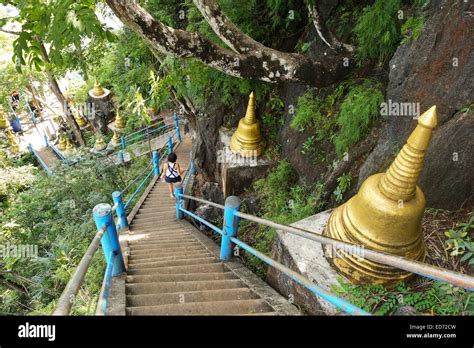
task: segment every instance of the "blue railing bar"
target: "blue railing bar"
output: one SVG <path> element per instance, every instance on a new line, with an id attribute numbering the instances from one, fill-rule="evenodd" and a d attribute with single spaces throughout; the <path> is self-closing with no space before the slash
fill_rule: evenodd
<path id="1" fill-rule="evenodd" d="M 130 143 L 139 139 L 145 138 L 151 134 L 159 130 L 161 130 L 167 128 L 171 128 L 169 127 L 174 125 L 165 125 L 159 128 L 144 134 L 140 134 L 140 135 L 133 137 L 135 138 L 129 139 L 125 138 L 126 142 L 126 144 Z"/>
<path id="2" fill-rule="evenodd" d="M 103 297 L 103 310 L 104 316 L 106 313 L 107 304 L 111 280 L 113 267 L 115 260 L 117 256 L 115 253 L 111 252 L 110 258 L 109 258 L 111 261 L 107 263 L 106 269 L 103 282 L 104 286 Z"/>
<path id="3" fill-rule="evenodd" d="M 160 135 L 156 137 L 149 139 L 151 140 L 155 140 L 160 138 L 164 136 L 170 136 L 168 135 L 175 131 L 174 129 L 173 129 L 168 132 Z M 148 141 L 148 139 L 144 139 L 143 141 L 137 142 L 136 142 L 130 145 L 136 145 L 134 146 L 142 144 Z"/>
<path id="4" fill-rule="evenodd" d="M 30 143 L 28 146 L 28 147 L 30 151 L 35 157 L 39 163 L 41 165 L 48 175 L 51 175 L 52 172 L 51 171 L 41 157 L 37 154 L 36 149 L 35 151 Z"/>
<path id="5" fill-rule="evenodd" d="M 163 123 L 171 119 L 175 120 L 173 119 L 175 118 L 171 116 L 171 117 L 166 118 L 151 125 L 143 128 L 127 135 L 123 138 L 126 138 L 138 133 L 143 132 L 149 129 L 154 127 L 159 124 Z"/>
<path id="6" fill-rule="evenodd" d="M 210 205 L 217 208 L 224 210 L 225 207 L 223 205 L 212 202 L 207 200 L 201 199 L 196 197 L 183 194 L 181 194 L 178 196 L 185 198 L 193 200 Z"/>
<path id="7" fill-rule="evenodd" d="M 247 220 L 261 224 L 309 239 L 316 241 L 322 244 L 330 245 L 337 249 L 341 249 L 346 252 L 350 252 L 359 255 L 364 258 L 401 269 L 433 279 L 452 284 L 466 289 L 470 291 L 474 291 L 474 277 L 464 274 L 413 260 L 409 260 L 401 257 L 369 249 L 363 246 L 346 242 L 321 235 L 314 232 L 291 226 L 283 225 L 247 214 L 240 212 L 236 212 L 236 215 Z M 179 196 L 181 197 L 208 204 L 217 208 L 224 210 L 224 206 L 202 199 L 182 194 Z"/>
<path id="8" fill-rule="evenodd" d="M 319 296 L 342 310 L 352 315 L 366 315 L 370 316 L 371 314 L 334 295 L 328 292 L 315 284 L 296 272 L 277 262 L 234 237 L 231 237 L 232 242 L 261 260 L 268 264 L 268 265 L 277 269 Z"/>
<path id="9" fill-rule="evenodd" d="M 362 246 L 323 236 L 314 232 L 291 226 L 283 225 L 270 221 L 237 211 L 236 215 L 242 218 L 296 235 L 327 245 L 331 245 L 333 248 L 357 255 L 363 258 L 394 267 L 426 277 L 455 285 L 466 289 L 470 291 L 474 291 L 474 277 L 445 269 L 432 265 L 427 264 L 414 260 L 409 260 L 402 257 L 373 250 L 367 248 Z"/>
<path id="10" fill-rule="evenodd" d="M 125 210 L 127 208 L 132 201 L 133 199 L 141 189 L 144 185 L 145 183 L 151 175 L 153 172 L 154 174 L 154 168 L 152 168 L 148 175 L 145 177 L 141 184 L 140 184 L 124 206 Z"/>
<path id="11" fill-rule="evenodd" d="M 93 257 L 99 246 L 103 235 L 107 227 L 104 225 L 96 234 L 93 239 L 86 251 L 75 271 L 65 288 L 54 310 L 53 315 L 68 315 L 73 304 L 73 301 L 70 300 L 75 297 L 79 290 L 81 286 L 88 269 L 92 261 Z"/>
<path id="12" fill-rule="evenodd" d="M 49 143 L 49 147 L 51 147 L 58 157 L 63 160 L 65 159 L 65 157 L 54 144 Z"/>
<path id="13" fill-rule="evenodd" d="M 121 191 L 122 195 L 135 183 L 144 175 L 153 163 L 153 159 L 152 159 L 144 170 L 132 181 Z"/>
<path id="14" fill-rule="evenodd" d="M 222 229 L 220 229 L 216 226 L 208 222 L 202 218 L 185 209 L 181 207 L 180 206 L 179 210 L 192 217 L 196 220 L 202 223 L 210 228 L 216 232 L 222 235 L 223 233 Z M 181 194 L 180 196 L 182 196 Z"/>

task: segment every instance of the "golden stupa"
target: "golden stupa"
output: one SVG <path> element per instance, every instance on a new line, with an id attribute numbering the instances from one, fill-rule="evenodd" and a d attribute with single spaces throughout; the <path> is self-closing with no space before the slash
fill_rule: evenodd
<path id="1" fill-rule="evenodd" d="M 102 137 L 98 137 L 95 142 L 94 149 L 97 152 L 104 150 L 107 146 Z"/>
<path id="2" fill-rule="evenodd" d="M 257 156 L 261 155 L 264 148 L 265 144 L 260 131 L 260 124 L 255 115 L 255 107 L 254 94 L 253 91 L 250 95 L 246 114 L 244 118 L 240 119 L 239 124 L 237 129 L 231 138 L 230 145 L 231 152 L 238 153 L 244 157 Z"/>
<path id="3" fill-rule="evenodd" d="M 423 192 L 416 184 L 422 169 L 424 157 L 434 128 L 437 124 L 436 106 L 433 106 L 418 119 L 418 125 L 409 137 L 406 143 L 386 173 L 379 173 L 371 176 L 364 181 L 357 194 L 344 204 L 333 211 L 324 232 L 326 236 L 364 246 L 371 249 L 414 260 L 423 261 L 425 256 L 425 249 L 422 232 L 422 219 L 425 207 L 425 198 Z M 382 284 L 390 287 L 399 281 L 409 278 L 412 274 L 403 270 L 375 262 L 338 250 L 338 256 L 328 259 L 340 273 L 353 282 L 359 284 L 363 283 Z"/>
<path id="4" fill-rule="evenodd" d="M 60 135 L 58 144 L 58 148 L 61 152 L 62 151 L 66 150 L 67 142 L 66 138 L 62 135 Z"/>
<path id="5" fill-rule="evenodd" d="M 5 116 L 4 110 L 2 106 L 0 104 L 0 129 L 7 129 L 9 125 L 9 123 Z"/>
<path id="6" fill-rule="evenodd" d="M 125 128 L 126 122 L 126 121 L 121 115 L 117 109 L 116 114 L 115 123 L 115 127 L 121 129 Z"/>
<path id="7" fill-rule="evenodd" d="M 114 129 L 113 136 L 111 142 L 113 146 L 117 146 L 117 145 L 121 144 L 121 137 L 119 133 L 115 130 Z"/>
<path id="8" fill-rule="evenodd" d="M 103 96 L 105 93 L 105 91 L 98 82 L 96 79 L 94 86 L 94 87 L 91 91 L 92 94 L 97 97 Z"/>
<path id="9" fill-rule="evenodd" d="M 73 142 L 68 139 L 67 140 L 66 144 L 66 148 L 64 152 L 64 153 L 69 154 L 74 154 L 72 153 L 76 152 L 75 146 L 74 146 Z"/>
<path id="10" fill-rule="evenodd" d="M 86 126 L 87 124 L 87 119 L 83 116 L 75 109 L 74 112 L 74 118 L 76 121 L 79 127 L 82 128 Z"/>
<path id="11" fill-rule="evenodd" d="M 19 152 L 19 142 L 17 138 L 9 128 L 7 131 L 7 133 L 8 141 L 7 141 L 10 146 L 10 151 L 15 154 Z"/>

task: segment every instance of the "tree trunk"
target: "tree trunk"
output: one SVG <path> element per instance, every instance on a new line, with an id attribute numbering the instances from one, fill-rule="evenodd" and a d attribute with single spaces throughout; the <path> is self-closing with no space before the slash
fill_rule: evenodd
<path id="1" fill-rule="evenodd" d="M 169 27 L 153 17 L 134 0 L 105 0 L 109 6 L 118 18 L 149 43 L 151 47 L 164 54 L 182 58 L 196 58 L 211 67 L 230 75 L 242 78 L 255 79 L 270 82 L 298 81 L 320 87 L 328 86 L 342 79 L 350 70 L 343 65 L 343 57 L 337 56 L 333 58 L 326 57 L 324 61 L 314 61 L 301 54 L 283 52 L 267 47 L 251 38 L 241 31 L 224 15 L 219 6 L 217 0 L 194 0 L 194 2 L 214 31 L 231 49 L 224 48 L 213 42 L 206 37 L 196 32 L 189 32 Z"/>
<path id="2" fill-rule="evenodd" d="M 85 146 L 85 142 L 79 127 L 76 122 L 70 110 L 69 104 L 67 100 L 61 90 L 57 81 L 49 69 L 45 69 L 51 91 L 53 92 L 62 106 L 64 114 L 80 146 Z M 49 57 L 45 47 L 41 41 L 42 40 L 38 40 L 43 54 L 43 59 L 45 63 L 49 63 Z"/>

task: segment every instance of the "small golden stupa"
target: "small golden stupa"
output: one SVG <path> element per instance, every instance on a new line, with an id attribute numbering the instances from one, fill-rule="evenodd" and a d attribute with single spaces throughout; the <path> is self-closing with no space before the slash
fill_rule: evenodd
<path id="1" fill-rule="evenodd" d="M 119 133 L 115 130 L 114 129 L 113 136 L 111 142 L 113 146 L 117 146 L 117 145 L 121 144 L 121 137 Z"/>
<path id="2" fill-rule="evenodd" d="M 260 122 L 256 119 L 255 108 L 254 93 L 252 92 L 249 97 L 249 101 L 246 114 L 244 118 L 240 119 L 239 124 L 237 129 L 231 138 L 230 145 L 231 152 L 238 153 L 244 157 L 257 156 L 261 155 L 264 148 L 265 144 L 260 131 Z"/>
<path id="3" fill-rule="evenodd" d="M 66 137 L 65 139 L 64 135 L 60 135 L 58 144 L 58 148 L 61 152 L 62 151 L 66 150 L 67 142 Z"/>
<path id="4" fill-rule="evenodd" d="M 9 123 L 5 116 L 4 110 L 2 106 L 0 104 L 0 129 L 7 129 L 9 125 Z"/>
<path id="5" fill-rule="evenodd" d="M 17 138 L 9 128 L 7 131 L 7 133 L 8 141 L 7 141 L 10 146 L 10 151 L 15 154 L 19 152 L 19 142 Z"/>
<path id="6" fill-rule="evenodd" d="M 102 137 L 98 137 L 95 142 L 94 149 L 97 152 L 104 150 L 107 146 Z"/>
<path id="7" fill-rule="evenodd" d="M 329 237 L 364 246 L 371 249 L 414 260 L 424 261 L 425 253 L 421 224 L 425 206 L 425 198 L 423 192 L 416 184 L 422 169 L 424 157 L 434 128 L 437 124 L 436 106 L 433 106 L 419 118 L 417 126 L 396 158 L 387 172 L 373 175 L 366 179 L 355 196 L 332 212 L 325 230 L 324 234 Z M 351 281 L 359 284 L 363 283 L 380 284 L 391 286 L 402 280 L 409 278 L 412 274 L 403 270 L 362 258 L 356 255 L 350 255 L 341 250 L 337 251 L 338 256 L 327 260 L 343 275 Z"/>
<path id="8" fill-rule="evenodd" d="M 94 86 L 94 87 L 91 91 L 92 94 L 97 97 L 103 96 L 105 93 L 105 91 L 98 82 L 96 79 Z"/>
<path id="9" fill-rule="evenodd" d="M 117 110 L 116 113 L 115 123 L 115 127 L 121 129 L 125 128 L 126 122 L 126 121 L 121 115 L 119 112 L 119 110 Z"/>
<path id="10" fill-rule="evenodd" d="M 69 140 L 71 139 L 67 139 L 67 141 L 66 148 L 64 152 L 68 154 L 71 154 L 75 152 L 76 150 L 74 145 L 72 141 Z"/>

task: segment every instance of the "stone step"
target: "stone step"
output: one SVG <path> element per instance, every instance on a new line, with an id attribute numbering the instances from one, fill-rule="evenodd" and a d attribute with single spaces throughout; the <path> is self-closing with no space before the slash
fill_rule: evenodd
<path id="1" fill-rule="evenodd" d="M 128 269 L 127 272 L 128 275 L 144 275 L 167 274 L 178 274 L 207 273 L 222 272 L 227 271 L 223 263 L 209 263 L 211 264 L 190 265 L 176 266 L 160 267 L 150 268 L 132 269 Z"/>
<path id="2" fill-rule="evenodd" d="M 174 282 L 178 281 L 185 282 L 183 281 L 213 280 L 236 279 L 238 278 L 234 273 L 230 272 L 213 272 L 209 273 L 199 273 L 167 274 L 145 275 L 130 275 L 126 277 L 127 283 L 139 283 L 143 282 L 147 283 L 154 282 Z"/>
<path id="3" fill-rule="evenodd" d="M 212 257 L 196 258 L 185 259 L 175 260 L 155 261 L 151 261 L 143 260 L 129 265 L 129 269 L 135 269 L 154 268 L 158 267 L 177 266 L 205 264 L 213 263 L 217 263 L 220 261 L 216 257 L 210 256 Z"/>
<path id="4" fill-rule="evenodd" d="M 245 286 L 240 279 L 227 279 L 225 280 L 214 280 L 196 281 L 174 282 L 156 282 L 148 283 L 126 284 L 126 294 L 129 295 L 152 294 L 175 293 L 176 292 L 180 293 L 184 292 L 223 289 L 240 288 Z"/>
<path id="5" fill-rule="evenodd" d="M 165 229 L 165 228 L 172 231 L 174 227 L 178 228 L 179 226 L 175 218 L 169 218 L 154 222 L 147 221 L 135 223 L 131 223 L 130 227 L 132 231 L 151 231 L 149 230 L 155 231 L 161 229 Z"/>
<path id="6" fill-rule="evenodd" d="M 258 298 L 247 288 L 236 288 L 234 289 L 222 289 L 202 291 L 182 292 L 145 295 L 130 295 L 126 296 L 126 305 L 128 308 L 172 304 L 180 304 L 198 302 L 209 302 L 235 300 L 245 300 Z"/>
<path id="7" fill-rule="evenodd" d="M 143 238 L 148 237 L 161 237 L 184 236 L 191 236 L 190 232 L 181 227 L 176 225 L 175 221 L 171 227 L 165 226 L 156 226 L 155 228 L 147 229 L 131 229 L 130 235 L 139 237 L 143 235 Z"/>
<path id="8" fill-rule="evenodd" d="M 176 247 L 199 246 L 203 245 L 196 240 L 189 237 L 189 239 L 180 241 L 172 241 L 168 242 L 158 241 L 151 241 L 147 243 L 137 244 L 132 244 L 128 247 L 132 252 L 135 251 L 145 250 L 152 249 L 164 249 Z"/>
<path id="9" fill-rule="evenodd" d="M 148 243 L 159 242 L 175 242 L 186 241 L 193 237 L 188 233 L 186 234 L 179 235 L 161 236 L 160 235 L 154 236 L 150 235 L 150 237 L 149 237 L 138 239 L 129 243 L 129 244 L 136 245 L 147 245 Z"/>
<path id="10" fill-rule="evenodd" d="M 209 252 L 201 251 L 197 251 L 199 252 L 191 253 L 184 253 L 176 254 L 168 256 L 157 256 L 153 254 L 150 255 L 132 256 L 129 257 L 129 264 L 136 263 L 137 261 L 140 262 L 145 260 L 154 261 L 160 261 L 175 260 L 195 258 L 204 257 L 208 257 L 212 256 Z"/>
<path id="11" fill-rule="evenodd" d="M 190 245 L 190 246 L 167 248 L 155 247 L 151 247 L 148 249 L 137 250 L 135 251 L 130 251 L 129 256 L 131 257 L 145 255 L 152 253 L 156 256 L 169 256 L 174 255 L 177 253 L 184 253 L 193 251 L 194 252 L 198 251 L 202 252 L 207 250 L 201 245 Z"/>
<path id="12" fill-rule="evenodd" d="M 138 307 L 127 308 L 126 311 L 127 315 L 241 315 L 250 314 L 267 313 L 272 311 L 271 307 L 263 300 L 259 299 L 253 299 L 249 300 L 220 301 L 212 302 L 199 302 L 179 304 L 171 304 L 158 306 Z"/>
<path id="13" fill-rule="evenodd" d="M 140 214 L 136 215 L 133 221 L 135 224 L 139 222 L 141 222 L 141 223 L 150 221 L 153 222 L 160 222 L 167 219 L 171 217 L 175 218 L 176 210 L 174 209 L 170 209 L 169 211 L 159 212 L 151 212 L 144 214 Z"/>

